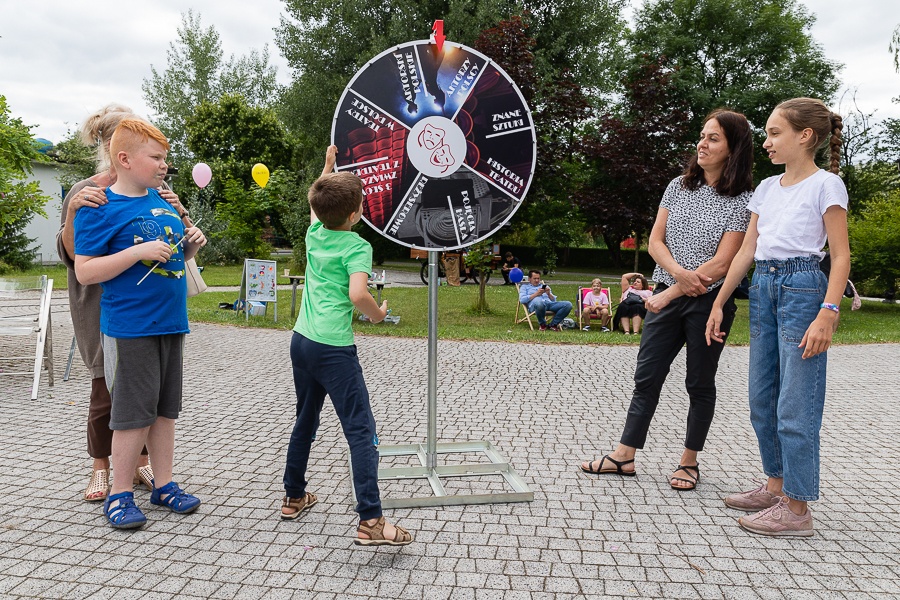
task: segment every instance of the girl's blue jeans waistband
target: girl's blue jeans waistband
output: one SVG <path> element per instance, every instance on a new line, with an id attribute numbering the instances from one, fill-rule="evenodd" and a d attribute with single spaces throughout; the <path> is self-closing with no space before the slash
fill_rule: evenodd
<path id="1" fill-rule="evenodd" d="M 786 259 L 776 259 L 756 260 L 755 263 L 756 272 L 761 274 L 765 273 L 776 274 L 784 274 L 808 271 L 816 271 L 820 270 L 820 258 L 813 256 L 808 257 L 794 257 Z"/>

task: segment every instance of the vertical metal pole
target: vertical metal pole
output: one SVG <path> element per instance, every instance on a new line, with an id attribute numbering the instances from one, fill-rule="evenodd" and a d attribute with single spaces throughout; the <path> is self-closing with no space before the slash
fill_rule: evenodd
<path id="1" fill-rule="evenodd" d="M 437 391 L 437 313 L 439 280 L 438 273 L 438 252 L 434 250 L 429 250 L 428 255 L 429 269 L 428 282 L 428 364 L 427 417 L 426 458 L 426 467 L 432 469 L 436 467 Z"/>

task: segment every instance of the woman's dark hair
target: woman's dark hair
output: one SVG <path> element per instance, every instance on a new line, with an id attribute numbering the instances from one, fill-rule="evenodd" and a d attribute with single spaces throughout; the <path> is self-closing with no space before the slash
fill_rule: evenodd
<path id="1" fill-rule="evenodd" d="M 649 290 L 649 282 L 643 275 L 639 275 L 632 278 L 630 282 L 632 286 L 639 280 L 641 281 L 642 285 L 642 290 Z"/>
<path id="2" fill-rule="evenodd" d="M 724 109 L 716 109 L 704 119 L 704 126 L 710 119 L 715 119 L 723 131 L 731 154 L 726 161 L 720 178 L 715 187 L 717 193 L 724 196 L 734 197 L 753 189 L 752 171 L 753 159 L 753 140 L 750 126 L 744 114 Z M 696 190 L 706 183 L 703 169 L 698 165 L 696 151 L 690 159 L 682 176 L 682 187 L 691 190 Z"/>

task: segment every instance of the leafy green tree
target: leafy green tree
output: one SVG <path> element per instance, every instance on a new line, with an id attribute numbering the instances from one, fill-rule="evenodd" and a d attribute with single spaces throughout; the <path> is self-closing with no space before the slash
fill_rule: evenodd
<path id="1" fill-rule="evenodd" d="M 473 311 L 482 314 L 490 313 L 490 309 L 485 294 L 488 275 L 492 272 L 492 261 L 493 257 L 492 250 L 493 242 L 488 239 L 473 244 L 467 248 L 467 253 L 465 259 L 466 267 L 470 268 L 473 272 L 477 273 L 479 278 L 479 296 L 472 308 Z"/>
<path id="2" fill-rule="evenodd" d="M 5 97 L 0 94 L 0 273 L 27 268 L 34 260 L 36 249 L 28 247 L 35 241 L 23 233 L 24 227 L 37 215 L 47 216 L 43 208 L 49 198 L 41 194 L 37 182 L 24 183 L 24 179 L 33 172 L 32 161 L 47 161 L 46 157 L 38 152 L 29 126 L 24 125 L 20 119 L 12 117 Z"/>
<path id="3" fill-rule="evenodd" d="M 724 107 L 743 112 L 757 130 L 761 131 L 771 111 L 780 101 L 799 96 L 819 97 L 828 103 L 838 89 L 837 73 L 841 65 L 826 58 L 821 45 L 813 40 L 810 29 L 816 18 L 795 0 L 649 0 L 635 13 L 635 28 L 629 40 L 637 62 L 642 55 L 665 56 L 676 68 L 675 83 L 688 97 L 690 110 L 689 130 L 698 131 L 705 115 L 715 108 Z M 759 177 L 774 173 L 771 163 L 758 154 L 756 172 Z"/>
<path id="4" fill-rule="evenodd" d="M 852 250 L 852 261 L 854 280 L 862 282 L 865 292 L 870 294 L 881 293 L 893 297 L 896 292 L 898 279 L 900 279 L 900 263 L 897 259 L 900 254 L 900 228 L 896 227 L 900 220 L 900 190 L 894 189 L 885 197 L 871 200 L 857 217 L 850 219 L 849 226 L 850 241 Z"/>
<path id="5" fill-rule="evenodd" d="M 182 15 L 181 25 L 177 30 L 177 39 L 169 45 L 166 69 L 159 71 L 151 65 L 151 76 L 143 81 L 142 88 L 145 100 L 154 113 L 154 122 L 168 138 L 171 145 L 170 159 L 181 170 L 189 171 L 191 155 L 187 146 L 187 122 L 197 106 L 204 102 L 214 102 L 226 94 L 240 93 L 250 106 L 270 106 L 277 95 L 276 68 L 269 64 L 268 48 L 239 57 L 232 56 L 224 63 L 219 34 L 213 26 L 203 28 L 200 14 L 190 10 Z"/>
<path id="6" fill-rule="evenodd" d="M 213 180 L 206 189 L 188 191 L 192 213 L 197 217 L 195 204 L 204 203 L 204 227 L 210 229 L 210 248 L 200 257 L 211 262 L 228 262 L 248 256 L 265 257 L 266 247 L 262 240 L 262 231 L 271 226 L 280 234 L 286 233 L 284 221 L 288 208 L 297 205 L 305 193 L 300 187 L 301 180 L 293 166 L 293 145 L 273 109 L 248 105 L 243 96 L 227 94 L 217 100 L 202 102 L 185 124 L 188 149 L 196 159 L 207 163 L 213 171 Z M 277 177 L 270 176 L 271 188 L 260 189 L 252 179 L 251 170 L 255 163 L 264 163 L 272 174 L 279 173 Z"/>
<path id="7" fill-rule="evenodd" d="M 63 188 L 67 190 L 76 183 L 88 178 L 96 173 L 96 150 L 84 145 L 80 138 L 79 132 L 70 130 L 63 141 L 57 144 L 50 153 L 60 166 L 58 179 Z"/>

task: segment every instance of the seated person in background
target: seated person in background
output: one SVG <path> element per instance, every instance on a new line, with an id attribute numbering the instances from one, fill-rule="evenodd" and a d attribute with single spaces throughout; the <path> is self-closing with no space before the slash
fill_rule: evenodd
<path id="1" fill-rule="evenodd" d="M 504 285 L 512 285 L 509 276 L 510 271 L 514 268 L 521 268 L 521 261 L 510 252 L 505 252 L 504 260 L 501 266 L 501 273 L 505 281 Z"/>
<path id="2" fill-rule="evenodd" d="M 621 279 L 622 296 L 614 317 L 614 325 L 620 323 L 625 335 L 630 335 L 632 331 L 636 334 L 640 333 L 642 321 L 646 316 L 647 310 L 645 306 L 645 301 L 652 296 L 652 291 L 649 287 L 647 279 L 640 273 L 625 273 Z"/>
<path id="3" fill-rule="evenodd" d="M 606 293 L 602 289 L 603 284 L 601 278 L 596 278 L 592 280 L 591 292 L 584 295 L 582 299 L 582 322 L 585 323 L 583 330 L 587 331 L 590 330 L 590 318 L 595 315 L 601 319 L 601 330 L 607 332 L 610 330 L 608 326 L 610 321 L 610 301 Z"/>
<path id="4" fill-rule="evenodd" d="M 521 284 L 519 299 L 529 312 L 534 312 L 538 320 L 541 331 L 549 330 L 556 331 L 561 331 L 560 324 L 572 309 L 572 303 L 567 301 L 558 301 L 548 285 L 541 282 L 541 272 L 536 270 L 529 270 L 529 282 Z M 545 318 L 545 314 L 547 310 L 555 312 L 554 317 L 548 327 Z"/>

